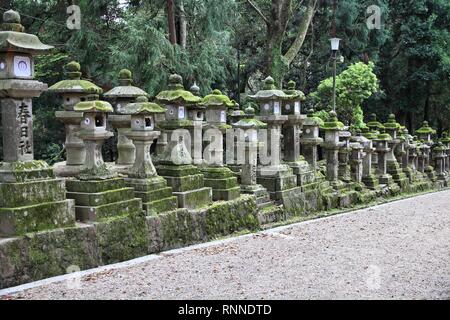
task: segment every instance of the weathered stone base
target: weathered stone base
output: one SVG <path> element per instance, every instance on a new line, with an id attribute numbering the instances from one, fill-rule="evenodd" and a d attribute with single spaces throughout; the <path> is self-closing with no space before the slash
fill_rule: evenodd
<path id="1" fill-rule="evenodd" d="M 72 272 L 74 268 L 86 269 L 136 258 L 141 256 L 188 245 L 207 241 L 246 229 L 251 230 L 257 229 L 259 225 L 257 215 L 256 204 L 252 196 L 243 196 L 233 201 L 225 202 L 219 202 L 203 210 L 197 211 L 178 210 L 156 216 L 145 217 L 141 214 L 132 214 L 127 216 L 115 217 L 98 222 L 86 224 L 80 223 L 75 227 L 30 234 L 16 238 L 0 239 L 0 288 L 10 287 L 45 278 Z"/>
<path id="2" fill-rule="evenodd" d="M 125 179 L 126 185 L 134 189 L 134 196 L 141 199 L 143 203 L 143 208 L 147 215 L 155 215 L 177 209 L 178 207 L 177 197 L 172 195 L 172 188 L 167 186 L 167 182 L 164 178 L 157 176 L 147 179 L 135 179 L 127 178 Z"/>
<path id="3" fill-rule="evenodd" d="M 283 200 L 281 191 L 292 189 L 297 187 L 297 177 L 292 173 L 292 169 L 287 165 L 278 165 L 280 166 L 266 167 L 259 167 L 257 171 L 257 182 L 267 189 L 270 195 L 270 198 L 274 201 L 279 202 Z"/>
<path id="4" fill-rule="evenodd" d="M 113 178 L 102 180 L 67 180 L 66 185 L 67 191 L 67 197 L 75 200 L 75 209 L 77 221 L 98 221 L 102 219 L 110 218 L 116 216 L 121 216 L 134 213 L 138 213 L 142 211 L 142 204 L 141 199 L 134 198 L 134 192 L 133 188 L 127 187 L 123 178 Z"/>
<path id="5" fill-rule="evenodd" d="M 409 184 L 409 180 L 407 176 L 400 167 L 397 161 L 388 161 L 387 164 L 387 169 L 388 173 L 392 176 L 393 179 L 401 189 L 401 190 L 405 190 L 407 189 Z"/>
<path id="6" fill-rule="evenodd" d="M 248 194 L 253 195 L 256 199 L 256 201 L 257 207 L 261 209 L 269 206 L 273 205 L 270 199 L 270 196 L 267 190 L 261 185 L 241 185 L 241 192 L 244 194 Z"/>
<path id="7" fill-rule="evenodd" d="M 178 201 L 178 207 L 181 208 L 194 209 L 206 206 L 212 203 L 212 189 L 208 187 L 205 187 L 204 180 L 204 176 L 197 167 L 190 165 L 160 165 L 156 167 L 158 174 L 164 178 L 173 191 L 173 195 L 177 197 Z"/>
<path id="8" fill-rule="evenodd" d="M 26 233 L 71 226 L 75 224 L 74 202 L 66 199 L 65 185 L 64 180 L 58 179 L 54 179 L 52 171 L 46 164 L 39 161 L 31 161 L 29 162 L 6 163 L 1 166 L 0 199 L 0 237 L 6 237 L 22 235 Z"/>
<path id="9" fill-rule="evenodd" d="M 212 188 L 212 196 L 214 201 L 223 201 L 234 200 L 240 196 L 240 187 L 238 183 L 237 179 L 234 174 L 229 168 L 225 167 L 206 167 L 201 170 L 204 176 L 204 186 Z"/>

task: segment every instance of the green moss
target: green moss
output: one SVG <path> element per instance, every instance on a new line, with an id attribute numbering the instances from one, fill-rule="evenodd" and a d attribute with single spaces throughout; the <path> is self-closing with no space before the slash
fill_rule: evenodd
<path id="1" fill-rule="evenodd" d="M 114 110 L 111 104 L 105 101 L 97 100 L 91 100 L 89 101 L 84 101 L 77 103 L 74 107 L 74 111 L 83 112 L 102 112 L 109 113 L 114 111 Z"/>
<path id="2" fill-rule="evenodd" d="M 427 121 L 424 121 L 422 127 L 417 130 L 416 131 L 417 134 L 435 134 L 436 132 L 435 130 L 430 127 Z"/>
<path id="3" fill-rule="evenodd" d="M 87 94 L 101 94 L 104 92 L 101 88 L 89 81 L 77 79 L 71 79 L 69 80 L 63 80 L 49 87 L 48 91 L 62 92 L 79 91 L 83 92 Z"/>
<path id="4" fill-rule="evenodd" d="M 39 170 L 46 170 L 50 168 L 48 164 L 44 161 L 40 160 L 34 160 L 32 161 L 28 161 L 24 162 L 20 161 L 14 162 L 11 165 L 12 170 L 16 172 L 24 171 Z"/>
<path id="5" fill-rule="evenodd" d="M 207 107 L 211 107 L 224 106 L 228 108 L 234 108 L 236 107 L 236 103 L 230 100 L 231 99 L 227 96 L 222 94 L 222 92 L 218 90 L 214 90 L 212 93 L 204 97 L 200 104 L 201 105 Z"/>

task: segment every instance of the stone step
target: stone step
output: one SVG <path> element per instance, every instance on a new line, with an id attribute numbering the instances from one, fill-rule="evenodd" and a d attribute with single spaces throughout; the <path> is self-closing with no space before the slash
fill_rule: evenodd
<path id="1" fill-rule="evenodd" d="M 130 187 L 133 187 L 135 191 L 140 192 L 145 192 L 152 191 L 165 188 L 167 187 L 167 181 L 162 177 L 157 176 L 147 179 L 136 179 L 126 178 L 125 181 L 126 185 Z"/>
<path id="2" fill-rule="evenodd" d="M 114 179 L 96 180 L 92 180 L 88 181 L 78 180 L 72 179 L 66 180 L 66 187 L 67 191 L 71 192 L 92 193 L 98 193 L 106 191 L 124 188 L 126 187 L 124 178 L 112 178 Z"/>
<path id="3" fill-rule="evenodd" d="M 63 201 L 42 203 L 37 205 L 19 207 L 15 208 L 0 208 L 0 237 L 9 237 L 23 235 L 27 233 L 66 227 L 72 227 L 75 223 L 75 214 L 74 207 L 75 205 L 73 200 L 65 200 Z"/>
<path id="4" fill-rule="evenodd" d="M 239 197 L 241 192 L 239 186 L 237 186 L 233 188 L 223 189 L 213 189 L 213 201 L 226 201 L 233 200 Z"/>
<path id="5" fill-rule="evenodd" d="M 166 176 L 162 177 L 167 181 L 168 185 L 172 188 L 174 192 L 185 192 L 187 191 L 200 189 L 204 187 L 204 178 L 202 174 L 195 174 L 197 175 L 192 175 L 180 177 Z"/>
<path id="6" fill-rule="evenodd" d="M 146 213 L 147 216 L 152 216 L 167 212 L 173 211 L 177 209 L 178 207 L 178 199 L 175 195 L 170 197 L 146 203 L 143 204 L 143 208 Z"/>
<path id="7" fill-rule="evenodd" d="M 142 201 L 138 198 L 128 200 L 107 204 L 99 206 L 76 206 L 75 208 L 77 221 L 98 221 L 102 219 L 118 216 L 128 215 L 129 214 L 142 212 Z"/>
<path id="8" fill-rule="evenodd" d="M 209 187 L 213 189 L 226 189 L 233 188 L 237 186 L 238 186 L 237 179 L 236 177 L 229 177 L 227 178 L 217 179 L 205 178 L 204 181 L 204 186 Z"/>
<path id="9" fill-rule="evenodd" d="M 65 192 L 66 193 L 64 180 L 60 179 L 52 179 L 50 180 L 42 180 L 18 183 L 0 183 L 0 208 L 34 205 L 49 202 L 56 202 L 66 200 Z"/>
<path id="10" fill-rule="evenodd" d="M 146 203 L 159 200 L 165 198 L 171 197 L 172 195 L 172 188 L 170 187 L 166 187 L 161 189 L 145 192 L 139 192 L 135 191 L 135 196 L 142 199 L 143 203 Z"/>
<path id="11" fill-rule="evenodd" d="M 113 190 L 106 191 L 98 193 L 79 193 L 67 192 L 67 198 L 74 199 L 77 206 L 99 206 L 131 199 L 135 198 L 133 188 L 127 187 L 129 188 L 124 188 Z"/>
<path id="12" fill-rule="evenodd" d="M 177 196 L 178 200 L 178 208 L 196 209 L 208 205 L 212 203 L 212 189 L 207 187 L 199 189 L 181 192 L 173 192 L 174 196 Z"/>

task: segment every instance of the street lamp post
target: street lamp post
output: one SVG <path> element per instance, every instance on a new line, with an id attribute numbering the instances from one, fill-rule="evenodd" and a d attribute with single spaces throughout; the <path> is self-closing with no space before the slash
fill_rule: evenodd
<path id="1" fill-rule="evenodd" d="M 342 39 L 336 38 L 332 38 L 330 39 L 331 45 L 333 64 L 333 111 L 336 112 L 336 78 L 337 60 L 337 53 L 339 49 L 340 41 Z"/>

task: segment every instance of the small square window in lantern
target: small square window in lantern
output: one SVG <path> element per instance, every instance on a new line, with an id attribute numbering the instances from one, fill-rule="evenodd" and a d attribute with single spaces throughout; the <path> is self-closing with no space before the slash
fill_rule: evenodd
<path id="1" fill-rule="evenodd" d="M 185 108 L 186 107 L 182 106 L 178 108 L 178 119 L 185 119 Z"/>
<path id="2" fill-rule="evenodd" d="M 15 56 L 14 59 L 14 72 L 15 76 L 20 77 L 32 77 L 31 61 L 30 57 L 24 56 Z"/>
<path id="3" fill-rule="evenodd" d="M 294 110 L 295 114 L 300 114 L 301 112 L 301 105 L 299 101 L 296 101 L 294 106 Z"/>
<path id="4" fill-rule="evenodd" d="M 279 101 L 275 101 L 274 104 L 274 115 L 279 115 L 281 114 L 280 103 Z"/>
<path id="5" fill-rule="evenodd" d="M 222 110 L 220 113 L 220 122 L 225 123 L 226 123 L 226 111 Z"/>

